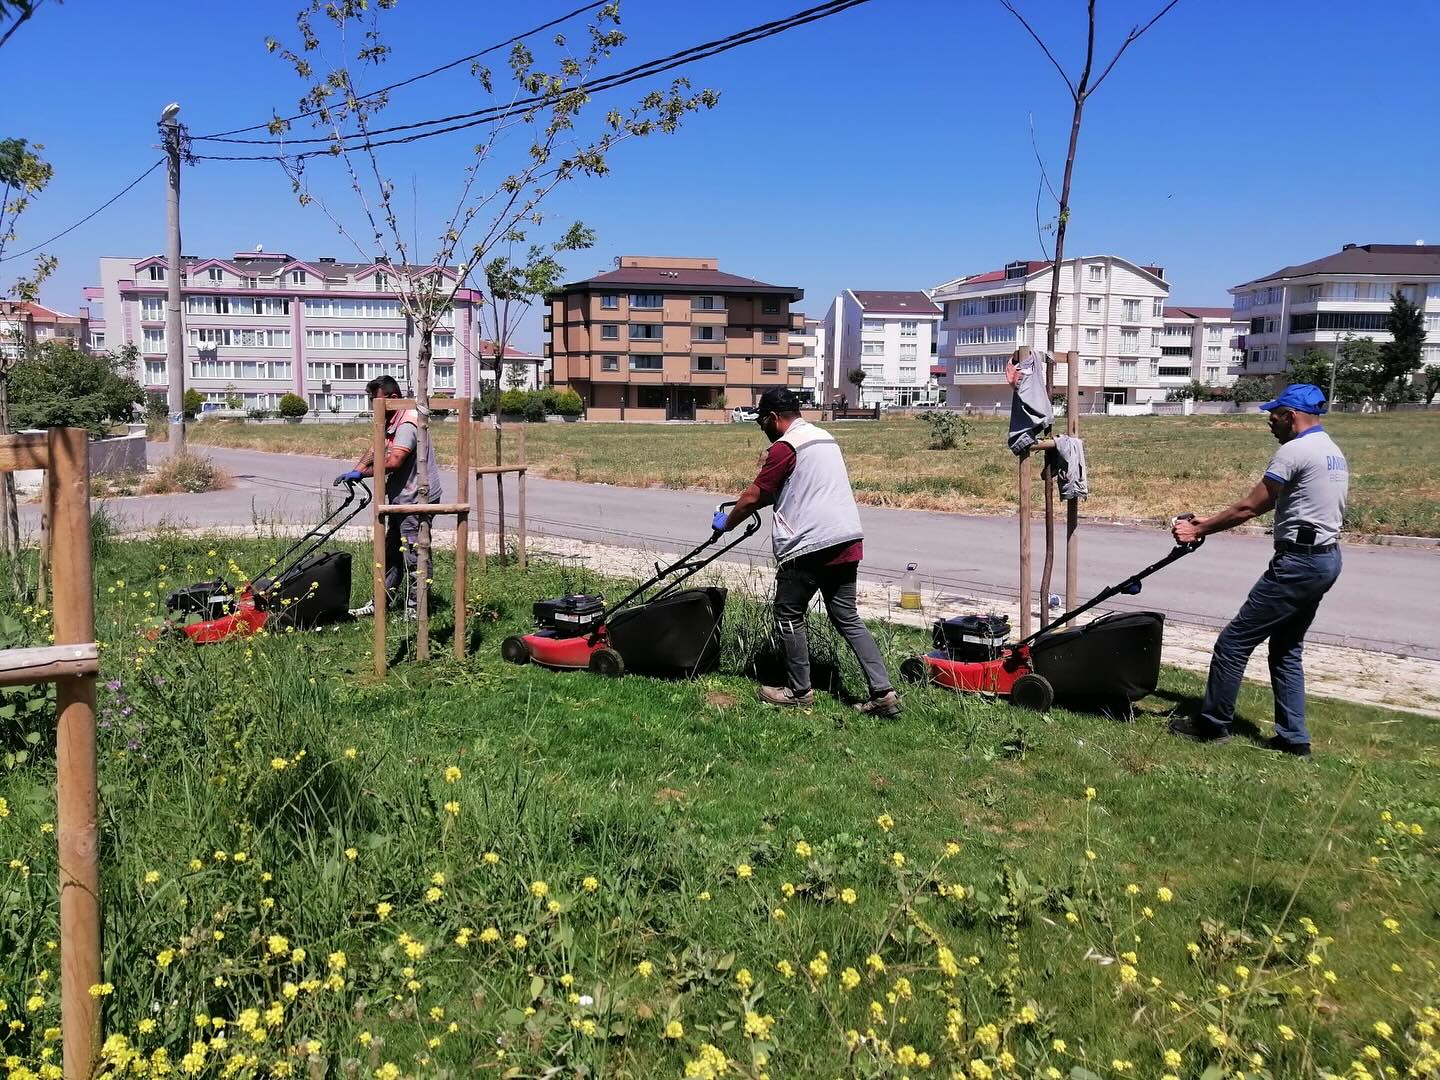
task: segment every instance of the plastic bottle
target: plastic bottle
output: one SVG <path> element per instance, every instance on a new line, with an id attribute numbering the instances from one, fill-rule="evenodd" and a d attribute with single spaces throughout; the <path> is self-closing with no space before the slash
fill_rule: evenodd
<path id="1" fill-rule="evenodd" d="M 920 581 L 916 568 L 917 564 L 909 563 L 901 580 L 900 591 L 900 606 L 904 609 L 917 610 L 922 608 L 922 601 Z"/>

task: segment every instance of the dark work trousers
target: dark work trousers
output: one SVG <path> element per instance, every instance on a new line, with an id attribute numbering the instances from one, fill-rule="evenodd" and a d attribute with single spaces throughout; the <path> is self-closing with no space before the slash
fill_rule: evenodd
<path id="1" fill-rule="evenodd" d="M 830 621 L 854 653 L 867 681 L 872 698 L 891 690 L 891 682 L 873 637 L 859 617 L 856 602 L 857 561 L 829 566 L 811 566 L 802 558 L 781 565 L 777 572 L 774 611 L 775 624 L 786 662 L 788 686 L 798 695 L 811 689 L 810 654 L 804 616 L 817 590 L 821 595 Z"/>
<path id="2" fill-rule="evenodd" d="M 1237 616 L 1222 630 L 1214 647 L 1201 714 L 1202 719 L 1227 734 L 1233 719 L 1242 678 L 1250 656 L 1262 641 L 1269 640 L 1269 666 L 1273 691 L 1276 734 L 1291 744 L 1309 744 L 1311 740 L 1306 721 L 1302 655 L 1304 639 L 1321 601 L 1341 573 L 1342 560 L 1338 546 L 1323 554 L 1276 553 L 1264 575 L 1257 581 Z"/>
<path id="3" fill-rule="evenodd" d="M 413 607 L 415 603 L 415 585 L 419 523 L 419 515 L 391 515 L 387 518 L 385 556 L 385 582 L 387 607 L 392 611 L 402 606 Z"/>

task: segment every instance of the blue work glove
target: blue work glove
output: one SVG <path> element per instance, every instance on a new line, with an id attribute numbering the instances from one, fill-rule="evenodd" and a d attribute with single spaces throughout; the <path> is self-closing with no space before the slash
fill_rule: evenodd
<path id="1" fill-rule="evenodd" d="M 717 533 L 722 533 L 725 531 L 727 522 L 729 515 L 729 510 L 721 509 L 715 512 L 712 522 L 712 528 Z"/>
<path id="2" fill-rule="evenodd" d="M 352 469 L 338 476 L 334 481 L 333 486 L 340 486 L 345 483 L 356 482 L 363 479 L 363 473 L 357 469 Z"/>

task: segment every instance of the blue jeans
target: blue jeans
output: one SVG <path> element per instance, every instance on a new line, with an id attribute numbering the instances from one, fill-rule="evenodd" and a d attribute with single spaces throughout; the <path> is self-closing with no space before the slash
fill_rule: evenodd
<path id="1" fill-rule="evenodd" d="M 1221 631 L 1214 648 L 1201 714 L 1202 719 L 1227 734 L 1232 723 L 1243 675 L 1250 656 L 1262 641 L 1269 639 L 1269 665 L 1275 702 L 1274 715 L 1277 736 L 1293 744 L 1309 744 L 1310 738 L 1305 719 L 1304 676 L 1302 662 L 1303 641 L 1321 600 L 1342 572 L 1339 547 L 1325 554 L 1276 553 L 1262 577 L 1257 581 L 1237 616 Z"/>

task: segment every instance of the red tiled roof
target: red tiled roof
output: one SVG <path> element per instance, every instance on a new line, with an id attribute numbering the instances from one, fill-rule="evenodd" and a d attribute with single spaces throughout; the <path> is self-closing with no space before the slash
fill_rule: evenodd
<path id="1" fill-rule="evenodd" d="M 4 308 L 10 313 L 27 313 L 34 319 L 38 321 L 56 321 L 62 319 L 70 319 L 75 317 L 66 313 L 53 309 L 32 301 L 21 301 L 4 304 Z"/>
<path id="2" fill-rule="evenodd" d="M 1003 269 L 965 277 L 959 284 L 966 285 L 983 283 L 1004 280 L 1006 275 Z"/>
<path id="3" fill-rule="evenodd" d="M 528 361 L 540 361 L 545 358 L 537 354 L 530 353 L 507 344 L 504 351 L 503 359 L 507 360 Z M 495 344 L 490 340 L 482 340 L 477 343 L 475 356 L 488 359 L 494 358 Z"/>
<path id="4" fill-rule="evenodd" d="M 921 291 L 879 291 L 851 290 L 863 309 L 868 313 L 914 314 L 939 314 L 939 308 Z"/>
<path id="5" fill-rule="evenodd" d="M 563 285 L 557 293 L 585 288 L 595 289 L 606 286 L 644 286 L 661 291 L 674 289 L 686 292 L 755 292 L 788 293 L 793 302 L 803 298 L 803 290 L 797 287 L 775 285 L 715 270 L 650 267 L 622 267 L 585 279 Z"/>
<path id="6" fill-rule="evenodd" d="M 1165 306 L 1164 311 L 1165 318 L 1219 318 L 1230 319 L 1234 318 L 1233 308 L 1222 307 Z"/>

